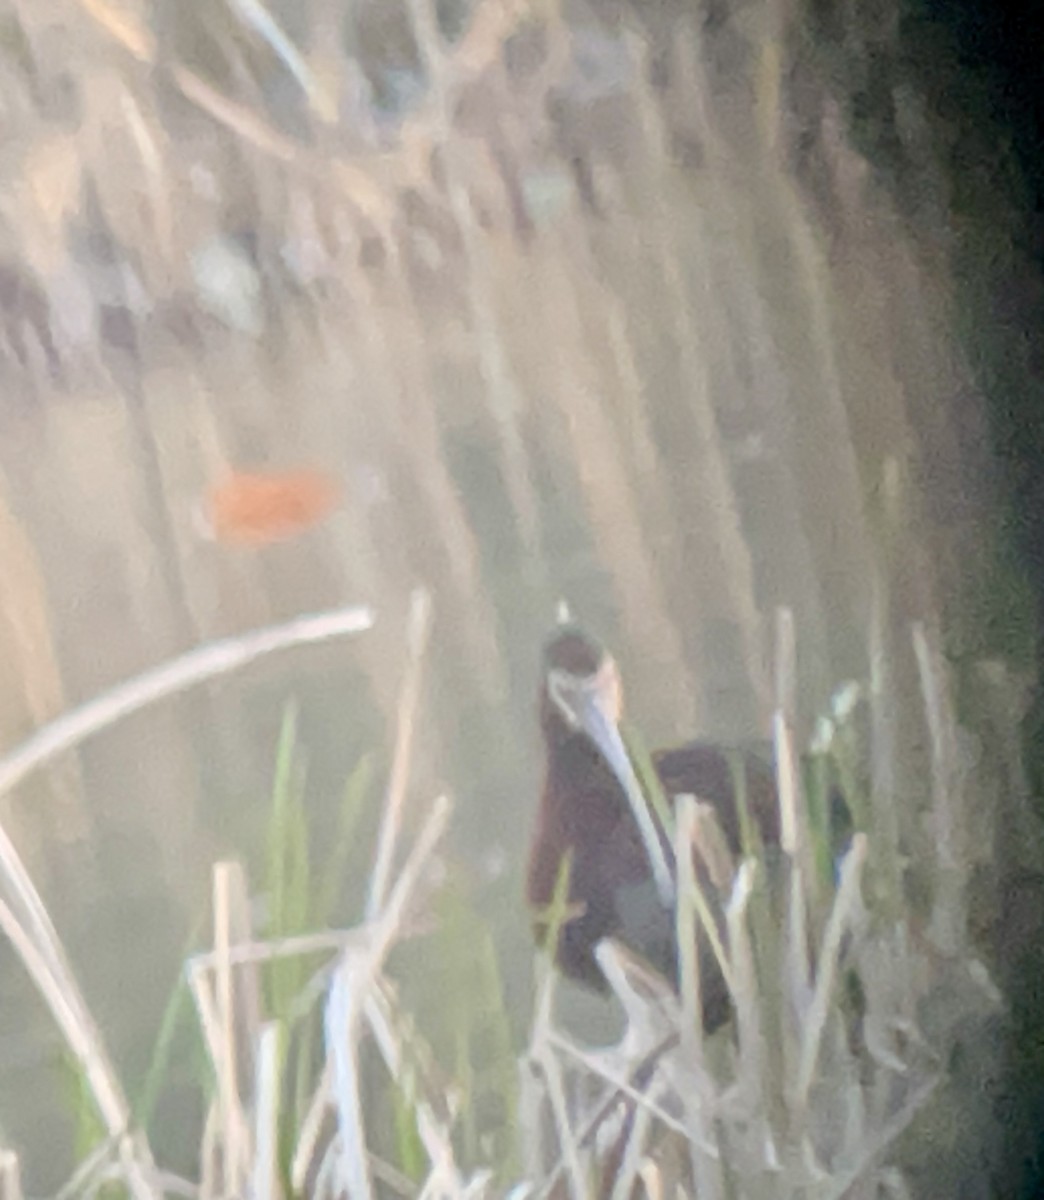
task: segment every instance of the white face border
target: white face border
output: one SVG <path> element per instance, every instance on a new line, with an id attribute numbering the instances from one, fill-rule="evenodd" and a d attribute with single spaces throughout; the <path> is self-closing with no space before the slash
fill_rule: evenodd
<path id="1" fill-rule="evenodd" d="M 607 721 L 618 724 L 622 716 L 622 684 L 618 667 L 613 658 L 607 657 L 593 675 L 581 677 L 560 668 L 553 668 L 548 672 L 547 681 L 548 695 L 571 730 L 580 731 L 586 729 L 582 714 L 590 705 L 597 705 Z"/>

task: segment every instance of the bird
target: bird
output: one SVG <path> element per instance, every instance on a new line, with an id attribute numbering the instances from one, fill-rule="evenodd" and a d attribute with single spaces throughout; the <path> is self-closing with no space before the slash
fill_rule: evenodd
<path id="1" fill-rule="evenodd" d="M 603 994 L 609 989 L 594 950 L 609 936 L 637 953 L 677 988 L 676 873 L 671 842 L 653 806 L 647 801 L 620 728 L 623 705 L 622 679 L 615 658 L 591 635 L 570 622 L 558 626 L 545 645 L 539 697 L 539 718 L 546 754 L 546 772 L 530 847 L 526 887 L 537 942 L 546 946 L 563 863 L 568 860 L 568 892 L 553 951 L 558 968 L 568 977 Z M 668 801 L 687 793 L 712 806 L 729 851 L 738 859 L 742 852 L 741 819 L 737 806 L 730 749 L 709 741 L 698 740 L 651 754 L 652 765 Z M 749 814 L 768 853 L 779 852 L 780 828 L 775 773 L 769 762 L 752 749 L 739 749 Z M 730 1013 L 729 991 L 705 934 L 698 937 L 699 973 L 704 1025 L 709 1032 L 724 1024 Z M 710 882 L 711 866 L 694 853 L 694 869 L 704 882 Z"/>

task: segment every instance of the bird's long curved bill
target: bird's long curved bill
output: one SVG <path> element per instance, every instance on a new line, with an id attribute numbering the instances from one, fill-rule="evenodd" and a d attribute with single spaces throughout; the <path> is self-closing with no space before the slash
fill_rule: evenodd
<path id="1" fill-rule="evenodd" d="M 583 697 L 579 715 L 584 730 L 598 748 L 623 789 L 641 837 L 649 861 L 657 891 L 665 907 L 672 907 L 675 899 L 675 884 L 649 803 L 644 794 L 616 723 L 607 711 L 601 695 L 595 690 Z"/>

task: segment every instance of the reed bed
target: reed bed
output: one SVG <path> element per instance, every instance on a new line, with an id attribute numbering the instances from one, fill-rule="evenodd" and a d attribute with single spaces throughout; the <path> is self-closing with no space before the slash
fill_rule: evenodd
<path id="1" fill-rule="evenodd" d="M 277 764 L 266 924 L 270 936 L 259 935 L 252 886 L 240 862 L 218 862 L 213 871 L 212 946 L 189 957 L 184 969 L 210 1071 L 197 1179 L 166 1173 L 149 1141 L 155 1132 L 136 1124 L 98 1026 L 91 1018 L 56 932 L 11 842 L 3 840 L 1 925 L 36 983 L 79 1066 L 105 1133 L 58 1195 L 66 1199 L 119 1192 L 144 1200 L 162 1196 L 221 1197 L 512 1197 L 826 1197 L 905 1195 L 898 1146 L 945 1076 L 948 1038 L 973 1009 L 985 1021 L 1001 1002 L 983 966 L 971 953 L 964 926 L 959 773 L 952 749 L 957 732 L 945 672 L 923 626 L 912 629 L 931 737 L 931 818 L 936 828 L 935 892 L 925 920 L 868 902 L 864 879 L 898 849 L 880 846 L 879 828 L 902 828 L 901 816 L 855 831 L 834 857 L 818 769 L 803 772 L 791 728 L 796 647 L 789 613 L 778 613 L 774 736 L 782 835 L 778 856 L 746 839 L 743 861 L 733 862 L 713 809 L 694 796 L 679 798 L 672 820 L 679 870 L 677 919 L 681 957 L 677 990 L 612 940 L 598 947 L 599 960 L 627 1020 L 623 1038 L 612 1047 L 586 1045 L 555 1020 L 557 978 L 548 961 L 539 961 L 530 1043 L 520 1061 L 519 1149 L 526 1176 L 511 1181 L 504 1162 L 479 1160 L 461 1150 L 461 1089 L 433 1057 L 387 970 L 389 953 L 429 927 L 437 875 L 431 868 L 453 811 L 445 795 L 426 805 L 413 837 L 403 836 L 411 747 L 430 620 L 430 597 L 418 591 L 411 605 L 394 753 L 364 910 L 356 926 L 279 935 L 296 888 L 316 889 L 315 878 L 292 879 L 302 812 L 293 809 L 294 720 L 288 716 Z M 343 610 L 245 636 L 234 645 L 204 647 L 56 723 L 61 735 L 44 739 L 52 756 L 177 687 L 201 682 L 266 653 L 316 638 L 363 632 L 372 619 L 364 610 Z M 854 780 L 852 722 L 865 700 L 849 685 L 820 725 L 812 763 Z M 695 931 L 709 940 L 729 988 L 735 1016 L 722 1033 L 703 1036 Z M 392 1162 L 374 1149 L 375 1115 L 389 1089 L 399 1097 L 421 1155 Z M 940 988 L 960 997 L 949 1027 L 921 1028 L 920 1012 Z M 0 1180 L 4 1200 L 21 1196 L 17 1157 L 5 1149 Z M 383 1068 L 378 1078 L 366 1063 L 372 1052 Z M 694 855 L 709 868 L 697 877 Z"/>
<path id="2" fill-rule="evenodd" d="M 919 246 L 871 182 L 821 78 L 804 72 L 784 8 L 739 6 L 717 30 L 696 20 L 613 40 L 597 20 L 574 26 L 555 2 L 462 4 L 451 32 L 424 0 L 404 4 L 389 40 L 406 37 L 414 100 L 381 108 L 373 98 L 391 56 L 326 34 L 330 4 L 300 5 L 302 26 L 255 0 L 226 7 L 21 0 L 12 8 L 20 68 L 0 77 L 4 103 L 26 132 L 10 163 L 2 246 L 17 301 L 0 312 L 2 368 L 30 397 L 12 428 L 44 426 L 56 440 L 46 461 L 14 437 L 2 467 L 12 507 L 52 557 L 15 553 L 0 604 L 34 723 L 60 706 L 57 645 L 91 637 L 155 657 L 157 640 L 204 647 L 56 720 L 0 763 L 0 795 L 139 708 L 294 641 L 360 632 L 369 615 L 352 611 L 245 640 L 209 641 L 228 625 L 264 624 L 296 594 L 299 571 L 202 556 L 175 514 L 242 447 L 280 443 L 279 414 L 292 407 L 306 457 L 359 443 L 391 481 L 386 507 L 361 504 L 309 552 L 332 587 L 396 606 L 419 576 L 453 615 L 430 654 L 464 662 L 472 698 L 503 700 L 508 667 L 501 637 L 526 599 L 541 613 L 573 560 L 588 554 L 651 698 L 686 728 L 772 729 L 785 835 L 778 862 L 753 843 L 732 863 L 699 796 L 679 805 L 674 838 L 715 864 L 709 890 L 681 878 L 680 944 L 700 929 L 712 940 L 737 1012 L 729 1031 L 703 1038 L 696 962 L 686 957 L 677 995 L 615 945 L 600 951 L 628 1030 L 615 1048 L 586 1046 L 559 1020 L 557 979 L 538 963 L 531 1045 L 520 1062 L 518 1164 L 469 1138 L 465 1064 L 439 1065 L 395 991 L 389 957 L 426 929 L 448 801 L 406 822 L 417 733 L 445 715 L 418 708 L 429 630 L 426 600 L 415 601 L 399 688 L 370 637 L 358 644 L 394 746 L 367 897 L 354 928 L 327 928 L 329 877 L 311 898 L 292 718 L 279 745 L 266 880 L 229 861 L 214 868 L 212 946 L 185 966 L 209 1069 L 198 1175 L 171 1177 L 132 1108 L 47 912 L 5 833 L 1 921 L 63 1032 L 105 1131 L 61 1195 L 92 1195 L 114 1182 L 137 1195 L 665 1195 L 903 1195 L 903 1132 L 942 1097 L 954 1029 L 996 1013 L 999 999 L 970 942 L 969 875 L 994 846 L 990 808 L 976 805 L 946 653 L 962 571 L 995 578 L 980 506 L 971 503 L 939 530 L 910 479 L 969 462 L 940 417 L 970 385 L 950 359 L 948 276 L 937 245 Z M 946 194 L 930 133 L 897 121 L 898 156 L 910 191 Z M 100 579 L 81 528 L 49 515 L 82 508 L 120 549 L 127 576 Z M 285 340 L 294 376 L 317 359 L 333 364 L 313 396 L 265 381 L 267 347 Z M 450 456 L 464 429 L 491 463 L 499 487 L 467 496 Z M 857 830 L 840 854 L 827 838 L 827 776 L 842 781 Z M 797 745 L 835 679 L 857 673 L 817 729 L 807 775 Z M 853 27 L 834 65 L 881 54 L 880 30 Z M 184 779 L 159 771 L 149 786 L 169 812 L 184 802 Z M 68 130 L 59 95 L 65 72 L 77 80 L 80 127 Z M 99 684 L 66 650 L 60 678 L 87 695 Z M 396 1096 L 396 1137 L 371 1119 L 375 1094 Z M 0 1155 L 0 1195 L 19 1196 L 18 1159 Z M 108 253 L 74 265 L 83 222 Z M 1015 720 L 993 714 L 1016 778 Z M 763 612 L 780 603 L 773 680 Z M 76 337 L 76 287 L 99 295 Z M 519 740 L 517 718 L 504 706 L 499 739 Z M 162 377 L 172 354 L 181 365 L 168 405 Z M 560 532 L 577 510 L 585 528 L 572 542 Z M 345 829 L 368 789 L 355 779 Z M 651 86 L 652 67 L 669 68 L 666 93 Z M 122 619 L 125 590 L 141 621 Z"/>
<path id="3" fill-rule="evenodd" d="M 604 942 L 598 958 L 629 1020 L 620 1045 L 595 1051 L 554 1027 L 553 974 L 545 975 L 529 1056 L 527 1112 L 546 1114 L 530 1156 L 545 1164 L 537 1196 L 563 1186 L 572 1196 L 870 1196 L 906 1193 L 898 1150 L 907 1131 L 944 1082 L 954 1028 L 972 1012 L 984 1023 L 1001 1010 L 1001 997 L 968 942 L 961 918 L 969 874 L 949 842 L 961 805 L 954 781 L 938 782 L 955 765 L 946 748 L 956 732 L 943 667 L 918 626 L 910 634 L 922 666 L 932 750 L 937 857 L 927 869 L 935 881 L 930 914 L 920 921 L 908 907 L 868 903 L 864 879 L 898 853 L 898 846 L 882 846 L 876 829 L 905 827 L 909 816 L 895 812 L 854 833 L 833 864 L 823 797 L 798 771 L 791 712 L 794 651 L 790 616 L 781 612 L 774 730 L 783 838 L 778 862 L 754 846 L 741 862 L 732 863 L 712 809 L 684 796 L 676 809 L 679 880 L 680 991 L 676 993 L 620 946 Z M 727 1033 L 704 1039 L 693 934 L 698 927 L 709 941 L 730 991 L 735 1015 Z M 854 781 L 851 733 L 860 708 L 859 689 L 848 685 L 820 726 L 813 759 Z M 918 1016 L 937 989 L 954 989 L 954 1025 L 924 1033 Z M 694 851 L 708 865 L 712 887 L 703 889 L 690 869 Z M 878 807 L 878 797 L 865 796 L 864 814 Z"/>

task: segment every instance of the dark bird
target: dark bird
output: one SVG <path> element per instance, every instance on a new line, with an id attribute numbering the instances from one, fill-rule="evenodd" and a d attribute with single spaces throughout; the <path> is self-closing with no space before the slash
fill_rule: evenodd
<path id="1" fill-rule="evenodd" d="M 527 898 L 536 911 L 535 929 L 538 940 L 545 941 L 549 925 L 545 915 L 554 898 L 564 859 L 569 858 L 568 912 L 559 928 L 555 959 L 566 975 L 603 992 L 607 986 L 593 951 L 603 938 L 614 937 L 643 957 L 676 986 L 677 968 L 674 855 L 670 841 L 643 791 L 619 728 L 622 711 L 622 685 L 616 662 L 596 641 L 573 626 L 562 625 L 545 646 L 539 716 L 547 753 L 546 776 L 529 860 Z M 741 828 L 728 750 L 709 742 L 695 741 L 653 754 L 652 763 L 668 801 L 687 793 L 713 806 L 731 853 L 740 856 Z M 779 824 L 774 769 L 755 753 L 743 751 L 748 809 L 766 847 L 779 846 Z M 725 983 L 705 937 L 699 937 L 700 980 L 706 1028 L 713 1029 L 727 1019 L 730 1004 Z M 698 874 L 709 879 L 708 863 L 693 861 Z"/>

